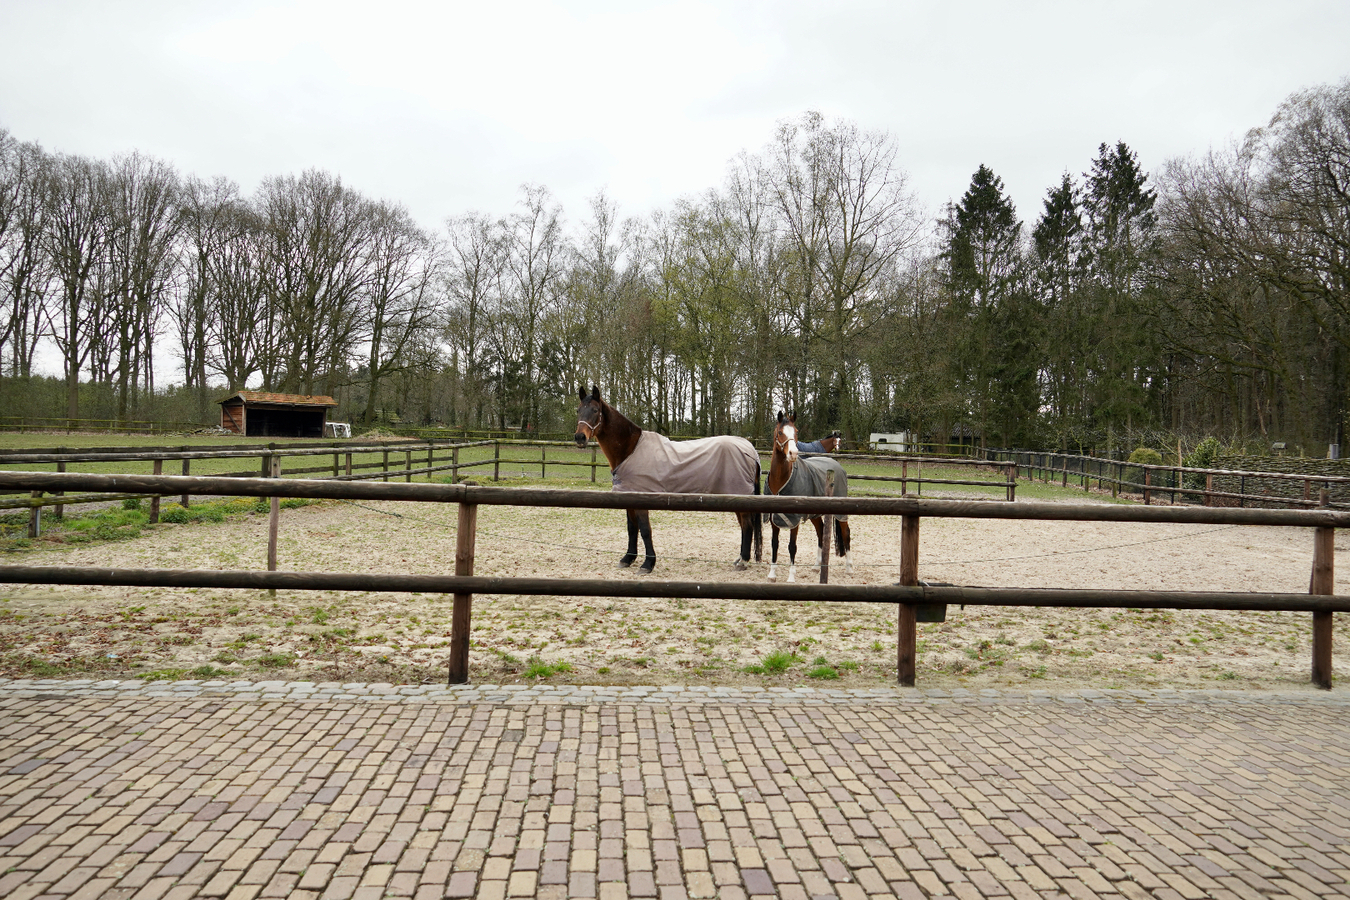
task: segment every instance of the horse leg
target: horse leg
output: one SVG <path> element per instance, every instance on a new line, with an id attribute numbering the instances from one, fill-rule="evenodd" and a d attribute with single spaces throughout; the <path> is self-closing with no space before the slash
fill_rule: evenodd
<path id="1" fill-rule="evenodd" d="M 756 532 L 755 526 L 760 520 L 759 515 L 750 513 L 737 513 L 737 518 L 741 528 L 742 535 L 740 555 L 733 566 L 738 570 L 744 570 L 748 568 L 751 550 Z M 756 561 L 760 560 L 761 552 L 756 551 Z M 762 526 L 760 532 L 760 544 L 762 547 Z"/>
<path id="2" fill-rule="evenodd" d="M 771 562 L 767 580 L 774 583 L 777 579 L 776 566 L 779 544 L 779 527 L 771 524 Z"/>
<path id="3" fill-rule="evenodd" d="M 619 567 L 629 567 L 635 561 L 637 553 L 637 544 L 639 533 L 638 511 L 630 509 L 626 511 L 628 543 L 626 552 L 617 563 Z"/>
<path id="4" fill-rule="evenodd" d="M 646 556 L 643 564 L 638 573 L 644 575 L 652 573 L 656 562 L 648 510 L 638 510 L 638 525 Z"/>
<path id="5" fill-rule="evenodd" d="M 845 574 L 852 574 L 851 547 L 851 536 L 848 522 L 835 518 L 835 534 L 837 546 L 836 553 L 845 558 Z"/>
<path id="6" fill-rule="evenodd" d="M 790 530 L 788 548 L 790 561 L 788 583 L 795 583 L 795 558 L 797 550 L 797 541 L 798 527 L 794 527 Z"/>

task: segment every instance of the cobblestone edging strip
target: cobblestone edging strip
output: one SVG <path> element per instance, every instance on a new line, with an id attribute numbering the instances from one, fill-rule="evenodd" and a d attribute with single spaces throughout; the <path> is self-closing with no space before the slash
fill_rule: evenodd
<path id="1" fill-rule="evenodd" d="M 0 680 L 0 897 L 159 898 L 619 898 L 1152 898 L 1350 897 L 1350 718 L 1341 692 L 1107 691 L 1038 692 L 468 685 L 459 687 L 284 683 Z"/>
<path id="2" fill-rule="evenodd" d="M 881 687 L 858 689 L 831 689 L 807 687 L 731 687 L 670 685 L 606 686 L 533 684 L 398 685 L 378 683 L 245 682 L 185 680 L 169 681 L 67 679 L 0 679 L 0 698 L 48 696 L 152 699 L 208 697 L 255 701 L 341 701 L 487 703 L 499 704 L 703 703 L 811 705 L 865 703 L 1128 703 L 1281 704 L 1294 702 L 1350 707 L 1350 694 L 1311 688 L 1288 691 L 1097 689 L 1019 691 Z"/>

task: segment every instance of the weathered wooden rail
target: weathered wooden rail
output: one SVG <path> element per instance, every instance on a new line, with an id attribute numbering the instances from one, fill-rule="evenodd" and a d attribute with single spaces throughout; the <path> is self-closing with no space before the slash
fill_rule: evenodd
<path id="1" fill-rule="evenodd" d="M 72 464 L 151 463 L 155 474 L 162 474 L 166 463 L 180 466 L 182 476 L 191 475 L 194 462 L 217 460 L 257 460 L 253 470 L 215 474 L 204 477 L 313 477 L 353 481 L 428 478 L 443 472 L 457 482 L 463 473 L 491 466 L 493 481 L 500 480 L 502 467 L 538 468 L 541 479 L 547 477 L 549 468 L 589 468 L 589 481 L 596 483 L 598 470 L 608 465 L 593 445 L 583 450 L 571 442 L 494 439 L 450 444 L 433 442 L 365 443 L 327 442 L 318 446 L 277 444 L 229 448 L 192 447 L 143 449 L 112 448 L 0 451 L 0 466 L 53 466 L 57 472 L 66 472 Z M 924 484 L 1002 488 L 1008 501 L 1015 501 L 1016 465 L 966 459 L 903 457 L 884 454 L 835 454 L 836 458 L 898 464 L 902 473 L 897 476 L 850 473 L 851 480 L 898 483 L 904 493 L 912 487 L 921 497 Z M 30 510 L 29 536 L 36 538 L 41 534 L 41 510 L 51 508 L 60 519 L 66 506 L 145 498 L 150 501 L 149 522 L 158 523 L 161 495 L 128 494 L 69 495 L 57 491 L 52 497 L 0 497 L 0 510 L 23 509 Z M 1002 472 L 1003 481 L 924 477 L 923 464 L 931 466 L 965 466 Z M 296 466 L 292 458 L 330 457 L 332 465 Z M 491 456 L 475 460 L 463 459 L 464 451 L 491 446 Z M 177 502 L 189 507 L 191 495 L 182 493 Z M 535 449 L 538 456 L 525 455 Z"/>
<path id="2" fill-rule="evenodd" d="M 0 472 L 0 490 L 74 490 L 155 494 L 197 494 L 457 503 L 459 511 L 455 576 L 376 576 L 357 573 L 248 572 L 0 566 L 0 583 L 61 583 L 196 587 L 241 587 L 445 592 L 453 595 L 449 677 L 455 683 L 467 682 L 471 601 L 474 592 L 582 596 L 803 600 L 894 603 L 898 605 L 897 678 L 904 685 L 915 684 L 918 606 L 954 602 L 973 605 L 1309 611 L 1313 613 L 1312 682 L 1327 689 L 1332 685 L 1332 628 L 1334 612 L 1350 612 L 1350 596 L 1334 595 L 1334 529 L 1350 527 L 1350 513 L 1340 511 L 982 502 L 901 498 L 826 498 L 629 493 L 437 484 L 60 473 Z M 797 585 L 692 582 L 474 578 L 477 507 L 482 504 L 600 509 L 637 508 L 689 511 L 770 512 L 900 516 L 901 582 L 890 586 Z M 1222 524 L 1312 528 L 1314 536 L 1309 594 L 1044 590 L 922 586 L 918 578 L 920 524 L 923 517 L 991 518 L 1032 520 Z M 274 503 L 269 551 L 275 542 L 276 507 Z"/>
<path id="3" fill-rule="evenodd" d="M 1156 498 L 1166 497 L 1169 502 L 1198 502 L 1202 505 L 1275 505 L 1298 508 L 1329 507 L 1345 509 L 1347 504 L 1329 499 L 1329 492 L 1334 486 L 1344 490 L 1350 478 L 1340 476 L 1197 468 L 1172 465 L 1155 465 L 1044 451 L 989 450 L 989 461 L 1011 466 L 1014 474 L 1025 472 L 1027 479 L 1050 483 L 1057 481 L 1066 489 L 1072 480 L 1086 492 L 1095 483 L 1100 490 L 1110 488 L 1113 497 L 1122 492 L 1141 495 L 1146 506 Z M 1248 482 L 1289 484 L 1301 488 L 1301 496 L 1247 492 Z M 1215 478 L 1239 483 L 1236 491 L 1215 490 Z M 1203 480 L 1204 487 L 1188 485 L 1187 479 Z"/>

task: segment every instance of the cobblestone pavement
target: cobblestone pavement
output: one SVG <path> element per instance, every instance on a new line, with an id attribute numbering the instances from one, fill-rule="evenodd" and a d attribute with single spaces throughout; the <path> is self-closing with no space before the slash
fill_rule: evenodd
<path id="1" fill-rule="evenodd" d="M 1350 890 L 1350 695 L 1341 692 L 994 692 L 462 687 L 458 689 L 354 685 L 0 681 L 0 898 L 294 898 L 457 897 L 697 898 L 1346 897 Z"/>

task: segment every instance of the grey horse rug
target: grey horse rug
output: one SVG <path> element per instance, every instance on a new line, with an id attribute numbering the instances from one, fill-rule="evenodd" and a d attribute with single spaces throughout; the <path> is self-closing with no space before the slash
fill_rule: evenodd
<path id="1" fill-rule="evenodd" d="M 847 497 L 847 481 L 843 466 L 831 457 L 799 457 L 793 466 L 788 482 L 778 491 L 778 496 L 821 497 L 826 496 L 828 472 L 834 472 L 834 487 L 832 497 Z M 796 529 L 804 517 L 798 514 L 774 512 L 769 519 L 773 525 L 781 529 Z M 841 521 L 847 521 L 847 514 L 835 517 Z"/>
<path id="2" fill-rule="evenodd" d="M 725 494 L 748 495 L 755 493 L 760 470 L 759 455 L 749 441 L 735 436 L 720 436 L 688 441 L 674 442 L 654 432 L 643 431 L 634 452 L 613 471 L 613 491 Z"/>

